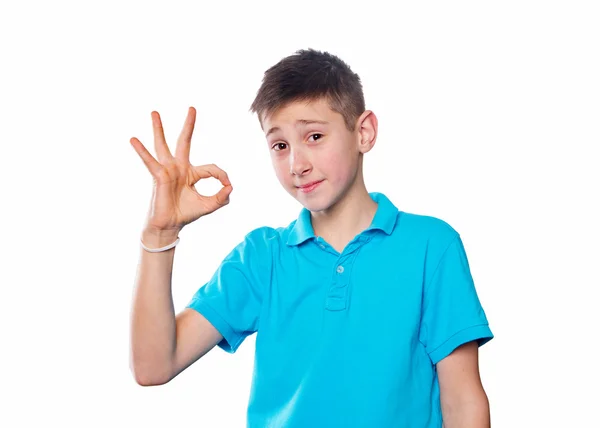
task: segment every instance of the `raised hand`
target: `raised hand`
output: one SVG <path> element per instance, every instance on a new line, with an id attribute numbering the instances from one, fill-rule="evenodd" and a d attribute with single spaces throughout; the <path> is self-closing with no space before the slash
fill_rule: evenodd
<path id="1" fill-rule="evenodd" d="M 147 219 L 146 228 L 156 231 L 171 231 L 178 232 L 186 225 L 205 215 L 209 214 L 229 203 L 229 196 L 232 190 L 231 184 L 225 171 L 213 164 L 198 166 L 191 165 L 189 161 L 190 145 L 196 117 L 196 109 L 190 106 L 185 123 L 177 142 L 175 156 L 172 155 L 166 142 L 162 125 L 159 114 L 155 110 L 151 113 L 154 135 L 154 143 L 158 161 L 154 158 L 137 138 L 131 138 L 130 142 L 143 161 L 153 178 L 153 193 Z M 194 186 L 199 180 L 207 177 L 213 177 L 219 180 L 224 187 L 217 193 L 211 196 L 202 195 L 197 192 Z"/>

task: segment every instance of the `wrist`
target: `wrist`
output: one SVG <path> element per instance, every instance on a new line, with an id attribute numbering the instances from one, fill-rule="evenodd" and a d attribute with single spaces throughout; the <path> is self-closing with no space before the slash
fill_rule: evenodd
<path id="1" fill-rule="evenodd" d="M 172 243 L 177 239 L 181 229 L 156 229 L 151 227 L 147 227 L 142 230 L 141 239 L 144 245 L 150 248 L 161 248 L 168 245 Z"/>

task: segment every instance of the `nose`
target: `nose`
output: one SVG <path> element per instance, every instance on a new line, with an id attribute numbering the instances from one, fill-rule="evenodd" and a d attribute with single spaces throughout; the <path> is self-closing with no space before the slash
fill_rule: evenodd
<path id="1" fill-rule="evenodd" d="M 311 170 L 311 166 L 309 161 L 307 157 L 300 150 L 296 149 L 292 149 L 289 157 L 290 167 L 290 174 L 299 176 L 307 174 Z"/>

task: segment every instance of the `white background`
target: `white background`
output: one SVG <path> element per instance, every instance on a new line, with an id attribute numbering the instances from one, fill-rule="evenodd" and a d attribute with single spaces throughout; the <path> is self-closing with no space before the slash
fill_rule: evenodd
<path id="1" fill-rule="evenodd" d="M 247 112 L 267 68 L 298 49 L 310 47 L 339 55 L 362 79 L 367 106 L 380 119 L 377 144 L 364 160 L 367 190 L 384 192 L 401 210 L 443 218 L 462 235 L 478 292 L 496 338 L 480 349 L 481 372 L 495 427 L 598 427 L 598 315 L 599 259 L 600 15 L 596 1 L 520 1 L 492 2 L 307 2 L 20 2 L 0 6 L 0 95 L 2 235 L 0 316 L 2 328 L 0 425 L 5 427 L 52 426 L 74 427 L 141 426 L 244 427 L 251 378 L 255 335 L 250 337 L 233 356 L 216 348 L 169 383 L 158 387 L 137 386 L 129 368 L 129 320 L 134 281 L 140 254 L 139 239 L 151 193 L 151 176 L 128 141 L 135 135 L 154 155 L 150 111 L 159 110 L 172 150 L 190 105 L 198 111 L 190 158 L 193 164 L 215 163 L 227 171 L 235 188 L 229 206 L 184 228 L 175 256 L 173 290 L 176 312 L 182 310 L 196 290 L 208 280 L 224 256 L 254 227 L 288 225 L 302 208 L 280 186 L 272 170 L 265 140 L 256 117 Z M 214 193 L 219 187 L 214 180 L 199 183 L 199 191 Z"/>

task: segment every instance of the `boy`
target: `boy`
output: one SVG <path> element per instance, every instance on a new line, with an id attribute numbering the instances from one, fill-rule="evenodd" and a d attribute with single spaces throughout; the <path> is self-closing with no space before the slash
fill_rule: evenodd
<path id="1" fill-rule="evenodd" d="M 175 317 L 169 288 L 174 250 L 182 226 L 227 204 L 232 187 L 224 171 L 215 166 L 193 167 L 187 162 L 195 112 L 191 108 L 174 157 L 169 154 L 157 113 L 153 114 L 158 164 L 136 139 L 130 140 L 155 178 L 155 194 L 142 239 L 142 256 L 132 315 L 132 369 L 140 385 L 156 385 L 168 382 L 216 345 L 233 354 L 248 335 L 257 332 L 254 374 L 247 415 L 249 427 L 442 427 L 489 427 L 489 403 L 479 378 L 478 347 L 494 338 L 476 293 L 460 235 L 441 219 L 399 211 L 384 194 L 366 191 L 363 176 L 363 156 L 375 145 L 378 123 L 374 112 L 365 109 L 361 81 L 342 60 L 328 53 L 310 49 L 298 51 L 267 70 L 251 110 L 257 113 L 279 182 L 303 207 L 298 218 L 285 227 L 261 227 L 249 233 L 223 261 L 211 279 L 197 291 L 185 309 Z M 196 194 L 193 184 L 208 175 L 218 178 L 225 187 L 211 198 Z"/>

